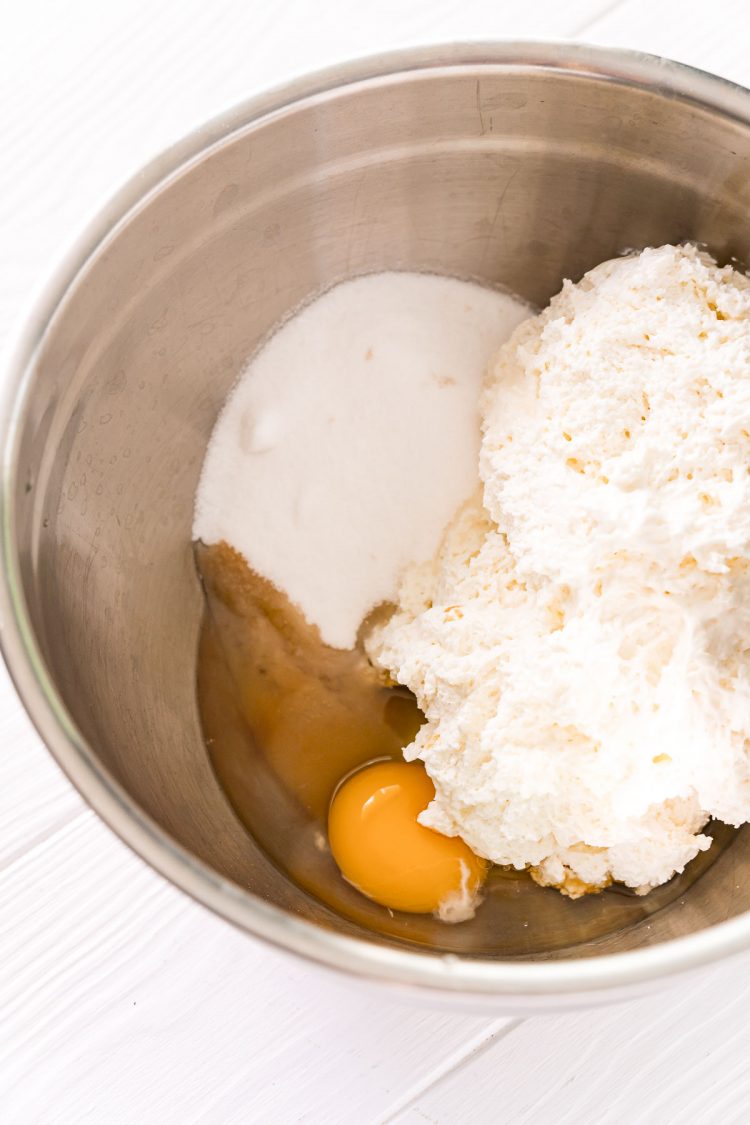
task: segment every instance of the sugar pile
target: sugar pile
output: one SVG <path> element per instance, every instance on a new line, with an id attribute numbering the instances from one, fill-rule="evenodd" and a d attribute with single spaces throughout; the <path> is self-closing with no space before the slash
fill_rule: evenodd
<path id="1" fill-rule="evenodd" d="M 576 285 L 568 282 L 543 313 L 523 323 L 501 350 L 482 397 L 481 493 L 455 519 L 436 558 L 407 572 L 394 616 L 368 638 L 369 656 L 414 691 L 428 720 L 405 756 L 422 758 L 436 786 L 436 798 L 420 819 L 441 832 L 460 835 L 478 854 L 501 864 L 532 867 L 537 879 L 574 895 L 616 879 L 643 891 L 666 880 L 711 843 L 700 831 L 710 814 L 735 826 L 750 819 L 750 280 L 693 248 L 667 246 L 601 264 Z"/>
<path id="2" fill-rule="evenodd" d="M 372 607 L 395 596 L 401 574 L 408 563 L 432 558 L 453 512 L 476 488 L 479 439 L 478 397 L 489 360 L 529 310 L 522 302 L 471 283 L 436 276 L 394 272 L 368 276 L 337 285 L 283 324 L 249 364 L 219 417 L 206 456 L 197 493 L 193 535 L 208 544 L 226 541 L 242 554 L 253 569 L 284 591 L 331 646 L 353 648 L 360 624 Z"/>

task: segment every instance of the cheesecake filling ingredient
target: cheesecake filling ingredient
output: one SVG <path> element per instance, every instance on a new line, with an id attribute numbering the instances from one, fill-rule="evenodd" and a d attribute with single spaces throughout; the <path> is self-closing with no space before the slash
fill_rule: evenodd
<path id="1" fill-rule="evenodd" d="M 690 246 L 666 246 L 600 264 L 575 285 L 567 281 L 545 311 L 521 324 L 501 350 L 486 379 L 481 405 L 480 491 L 456 514 L 434 559 L 407 568 L 392 616 L 372 629 L 365 644 L 372 661 L 414 692 L 427 720 L 405 754 L 423 761 L 437 791 L 420 822 L 447 835 L 460 835 L 479 857 L 518 868 L 530 867 L 535 878 L 574 896 L 617 880 L 642 892 L 664 882 L 712 842 L 701 830 L 711 816 L 736 826 L 750 819 L 750 279 Z"/>
<path id="2" fill-rule="evenodd" d="M 528 305 L 505 294 L 453 278 L 394 271 L 347 280 L 322 294 L 279 326 L 248 364 L 220 414 L 207 451 L 196 498 L 193 537 L 207 544 L 230 543 L 257 573 L 285 592 L 329 646 L 353 649 L 362 620 L 377 604 L 395 597 L 405 565 L 432 557 L 454 511 L 475 489 L 480 435 L 477 403 L 484 373 L 493 355 L 528 312 Z"/>

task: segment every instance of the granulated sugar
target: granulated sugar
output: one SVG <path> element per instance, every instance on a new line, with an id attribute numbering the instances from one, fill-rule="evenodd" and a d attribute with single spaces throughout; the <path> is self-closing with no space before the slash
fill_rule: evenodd
<path id="1" fill-rule="evenodd" d="M 436 276 L 394 272 L 373 275 L 342 283 L 312 302 L 280 327 L 250 363 L 224 407 L 209 445 L 196 498 L 194 537 L 208 544 L 226 541 L 243 555 L 251 567 L 286 593 L 331 646 L 353 647 L 361 621 L 375 605 L 395 597 L 404 566 L 432 557 L 455 510 L 476 489 L 479 442 L 478 396 L 488 361 L 529 310 L 522 302 L 472 283 Z"/>

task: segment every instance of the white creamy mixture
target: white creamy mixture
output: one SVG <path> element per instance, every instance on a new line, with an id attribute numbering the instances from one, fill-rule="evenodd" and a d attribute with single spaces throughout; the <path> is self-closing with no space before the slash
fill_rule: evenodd
<path id="1" fill-rule="evenodd" d="M 543 313 L 523 323 L 501 350 L 482 398 L 481 495 L 459 512 L 435 560 L 408 571 L 394 616 L 368 639 L 370 657 L 414 691 L 428 721 L 405 754 L 423 759 L 438 794 L 421 821 L 445 834 L 461 836 L 477 853 L 498 863 L 533 867 L 536 879 L 575 894 L 615 879 L 643 891 L 666 880 L 711 843 L 700 831 L 710 814 L 735 826 L 750 819 L 750 280 L 690 247 L 664 247 L 602 264 L 575 286 L 568 281 Z"/>
<path id="2" fill-rule="evenodd" d="M 197 494 L 193 535 L 208 544 L 226 541 L 243 555 L 251 567 L 284 591 L 331 646 L 353 648 L 361 621 L 378 603 L 395 598 L 400 577 L 407 564 L 433 557 L 450 517 L 476 488 L 479 439 L 478 396 L 488 361 L 528 312 L 526 304 L 471 283 L 441 277 L 394 272 L 369 276 L 339 284 L 286 322 L 254 357 L 223 409 L 209 446 Z"/>

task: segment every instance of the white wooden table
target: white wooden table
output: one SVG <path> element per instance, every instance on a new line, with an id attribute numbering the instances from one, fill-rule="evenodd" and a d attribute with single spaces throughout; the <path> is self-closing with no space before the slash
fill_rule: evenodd
<path id="1" fill-rule="evenodd" d="M 0 1121 L 7 1124 L 103 1122 L 107 1125 L 165 1125 L 310 1122 L 501 1123 L 721 1123 L 750 1121 L 750 957 L 713 969 L 661 995 L 597 1012 L 519 1020 L 454 1015 L 407 1008 L 386 997 L 364 1001 L 359 992 L 249 940 L 184 897 L 133 856 L 93 815 L 60 773 L 33 731 L 2 670 L 0 690 Z M 410 43 L 485 37 L 568 37 L 653 51 L 701 66 L 750 85 L 750 2 L 722 0 L 693 5 L 681 0 L 450 0 L 199 0 L 2 0 L 0 54 L 0 339 L 8 339 L 33 291 L 92 211 L 142 162 L 197 123 L 256 89 L 342 58 Z"/>

